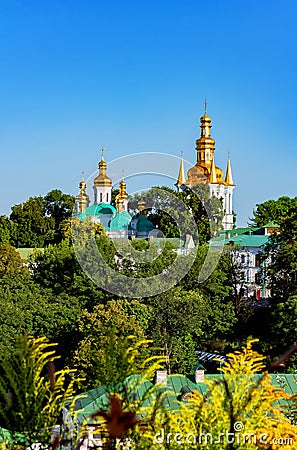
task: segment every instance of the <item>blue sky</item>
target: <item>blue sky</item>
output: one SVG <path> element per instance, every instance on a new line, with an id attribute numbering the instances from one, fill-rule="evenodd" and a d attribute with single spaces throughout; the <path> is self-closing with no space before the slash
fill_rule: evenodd
<path id="1" fill-rule="evenodd" d="M 81 168 L 85 169 L 87 179 L 97 167 L 101 144 L 106 147 L 106 161 L 137 152 L 161 152 L 179 155 L 182 149 L 186 160 L 195 162 L 195 141 L 199 135 L 199 118 L 202 114 L 204 97 L 208 102 L 208 113 L 213 121 L 212 135 L 216 140 L 216 163 L 225 170 L 228 152 L 230 152 L 235 184 L 234 205 L 239 225 L 245 225 L 257 203 L 284 195 L 296 196 L 297 138 L 297 26 L 297 2 L 293 0 L 216 0 L 211 1 L 113 0 L 106 1 L 50 0 L 0 0 L 0 89 L 0 139 L 2 175 L 1 179 L 0 214 L 9 214 L 11 205 L 23 202 L 30 196 L 44 195 L 54 188 L 77 195 Z M 127 190 L 135 190 L 132 181 Z"/>

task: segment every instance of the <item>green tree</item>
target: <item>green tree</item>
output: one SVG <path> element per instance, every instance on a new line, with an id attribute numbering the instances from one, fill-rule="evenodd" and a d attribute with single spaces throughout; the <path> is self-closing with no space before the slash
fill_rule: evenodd
<path id="1" fill-rule="evenodd" d="M 297 207 L 297 197 L 293 198 L 287 196 L 283 196 L 276 200 L 268 200 L 263 203 L 256 205 L 256 210 L 253 211 L 253 216 L 250 220 L 252 226 L 262 227 L 263 226 L 271 221 L 275 221 L 277 223 L 288 214 L 289 210 Z"/>
<path id="2" fill-rule="evenodd" d="M 20 255 L 16 250 L 16 249 L 8 244 L 0 245 L 0 276 L 2 277 L 2 281 L 7 278 L 15 281 L 21 278 L 23 279 L 27 279 L 29 275 L 28 269 L 25 265 Z"/>
<path id="3" fill-rule="evenodd" d="M 10 244 L 11 242 L 12 236 L 14 235 L 15 231 L 15 224 L 7 217 L 3 215 L 1 216 L 0 217 L 0 244 Z"/>
<path id="4" fill-rule="evenodd" d="M 106 292 L 97 287 L 82 269 L 78 262 L 72 245 L 70 239 L 65 239 L 58 244 L 50 245 L 42 252 L 38 252 L 31 258 L 30 267 L 34 281 L 44 288 L 50 289 L 56 295 L 60 295 L 65 294 L 77 298 L 82 308 L 86 308 L 91 310 L 93 306 L 109 298 Z M 92 264 L 93 260 L 89 262 Z"/>
<path id="5" fill-rule="evenodd" d="M 197 291 L 205 300 L 208 307 L 207 312 L 203 317 L 203 323 L 202 327 L 203 335 L 198 347 L 209 349 L 221 342 L 223 347 L 225 346 L 225 341 L 233 339 L 238 319 L 236 312 L 236 307 L 232 289 L 232 279 L 231 275 L 232 267 L 230 255 L 226 251 L 222 254 L 214 252 L 210 256 L 209 264 L 210 270 L 210 275 L 204 282 L 200 283 L 199 278 L 204 263 L 209 250 L 208 245 L 201 245 L 198 249 L 195 261 L 188 273 L 180 283 L 184 290 Z"/>
<path id="6" fill-rule="evenodd" d="M 196 291 L 186 291 L 176 287 L 164 293 L 147 300 L 148 305 L 151 307 L 151 317 L 147 333 L 149 338 L 153 339 L 154 343 L 158 346 L 164 348 L 164 353 L 167 359 L 167 368 L 169 372 L 186 373 L 190 373 L 196 363 L 197 358 L 195 352 L 198 339 L 203 335 L 202 327 L 204 316 L 209 314 L 208 305 L 201 294 Z"/>
<path id="7" fill-rule="evenodd" d="M 12 212 L 9 218 L 15 223 L 15 230 L 12 236 L 12 242 L 15 247 L 43 247 L 54 238 L 54 217 L 44 217 L 44 202 L 43 197 L 39 196 L 40 197 L 30 197 L 26 202 L 12 207 Z"/>
<path id="8" fill-rule="evenodd" d="M 75 200 L 74 196 L 68 194 L 64 194 L 61 190 L 53 190 L 46 194 L 43 201 L 44 205 L 43 209 L 45 217 L 49 217 L 54 219 L 54 237 L 53 242 L 57 243 L 61 241 L 63 237 L 63 233 L 61 227 L 62 222 L 71 217 L 73 213 L 74 208 Z"/>
<path id="9" fill-rule="evenodd" d="M 76 323 L 80 312 L 80 307 L 77 299 L 66 294 L 54 295 L 51 290 L 42 288 L 37 284 L 34 284 L 29 275 L 21 277 L 18 273 L 18 277 L 14 276 L 6 276 L 1 278 L 0 283 L 0 320 L 1 324 L 0 333 L 0 348 L 5 352 L 11 351 L 15 337 L 25 331 L 37 337 L 46 336 L 49 340 L 58 342 L 59 347 L 59 352 L 64 359 L 69 357 L 73 346 L 77 344 L 78 336 Z"/>
<path id="10" fill-rule="evenodd" d="M 287 212 L 287 216 L 280 220 L 280 228 L 279 233 L 271 237 L 271 241 L 266 248 L 266 255 L 270 260 L 267 269 L 273 296 L 276 301 L 283 301 L 287 299 L 291 296 L 297 294 L 297 211 L 295 207 Z"/>
<path id="11" fill-rule="evenodd" d="M 11 242 L 17 247 L 43 247 L 51 243 L 59 242 L 63 237 L 63 232 L 61 228 L 61 224 L 72 215 L 74 204 L 74 197 L 68 194 L 64 194 L 59 190 L 52 190 L 44 197 L 40 196 L 36 197 L 31 197 L 26 201 L 21 204 L 13 206 L 10 218 L 12 222 L 11 237 Z"/>
<path id="12" fill-rule="evenodd" d="M 108 301 L 106 305 L 97 305 L 92 312 L 84 311 L 79 319 L 79 328 L 82 338 L 75 353 L 74 362 L 78 370 L 79 374 L 86 378 L 86 386 L 91 387 L 111 383 L 119 382 L 128 375 L 127 370 L 131 370 L 130 366 L 124 358 L 129 341 L 129 336 L 135 336 L 137 340 L 141 340 L 145 338 L 144 333 L 137 320 L 134 315 L 128 315 L 123 308 L 121 301 Z M 144 349 L 138 364 L 133 369 L 135 374 L 141 371 L 141 363 L 147 355 Z"/>
<path id="13" fill-rule="evenodd" d="M 222 202 L 215 197 L 211 197 L 208 185 L 201 185 L 191 188 L 187 188 L 182 192 L 177 192 L 165 186 L 160 188 L 154 187 L 140 195 L 137 194 L 129 200 L 129 207 L 132 213 L 137 213 L 138 203 L 140 199 L 145 202 L 148 213 L 148 219 L 152 221 L 155 227 L 159 229 L 167 237 L 179 237 L 184 234 L 189 233 L 193 235 L 194 239 L 203 242 L 208 241 L 212 232 L 217 232 L 221 227 L 223 213 L 222 208 Z M 178 205 L 184 205 L 183 209 Z M 193 223 L 193 218 L 196 224 Z"/>

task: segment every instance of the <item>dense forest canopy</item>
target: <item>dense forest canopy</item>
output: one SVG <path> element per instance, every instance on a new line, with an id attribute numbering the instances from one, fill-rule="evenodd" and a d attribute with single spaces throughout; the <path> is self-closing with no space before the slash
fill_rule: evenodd
<path id="1" fill-rule="evenodd" d="M 123 351 L 123 343 L 132 332 L 139 338 L 151 338 L 167 357 L 167 371 L 187 374 L 191 373 L 195 364 L 197 350 L 217 351 L 223 354 L 229 350 L 237 347 L 251 335 L 260 339 L 259 345 L 269 361 L 278 355 L 295 340 L 297 325 L 294 319 L 297 308 L 297 254 L 296 241 L 297 229 L 296 200 L 286 197 L 257 206 L 254 216 L 254 223 L 259 225 L 270 220 L 278 220 L 281 232 L 272 238 L 266 251 L 274 255 L 268 271 L 273 294 L 270 308 L 258 310 L 239 302 L 235 287 L 240 275 L 233 263 L 230 252 L 226 248 L 211 276 L 203 283 L 198 283 L 199 273 L 208 250 L 208 232 L 204 211 L 191 197 L 187 199 L 197 222 L 201 240 L 194 263 L 185 277 L 168 291 L 151 297 L 133 299 L 115 295 L 94 284 L 78 264 L 72 244 L 69 223 L 72 213 L 74 198 L 55 189 L 44 197 L 29 198 L 27 202 L 12 208 L 11 217 L 0 217 L 0 294 L 1 310 L 0 351 L 4 354 L 10 352 L 18 335 L 28 332 L 35 336 L 46 336 L 50 341 L 58 343 L 59 352 L 63 358 L 57 364 L 77 368 L 82 377 L 88 374 L 84 382 L 86 387 L 91 387 L 107 381 L 107 366 L 115 365 Z M 133 265 L 133 271 L 128 260 L 120 267 L 124 274 L 146 278 L 166 269 L 168 262 L 176 257 L 175 249 L 169 244 L 158 259 L 158 263 Z M 115 270 L 119 270 L 115 261 L 116 250 L 111 240 L 105 236 L 101 228 L 96 234 L 97 243 L 107 262 Z M 174 222 L 161 212 L 161 204 L 167 200 L 158 197 L 159 209 L 153 207 L 147 212 L 159 227 L 174 235 Z M 37 248 L 29 261 L 23 261 L 16 250 L 15 246 L 28 246 Z M 140 252 L 148 248 L 150 244 L 144 240 L 136 240 L 132 245 Z M 295 370 L 295 363 L 293 357 L 286 370 Z M 130 207 L 136 209 L 137 198 L 132 198 Z M 216 203 L 215 212 L 220 215 L 220 205 Z M 109 351 L 111 341 L 113 352 Z M 152 196 L 153 189 L 147 195 Z"/>

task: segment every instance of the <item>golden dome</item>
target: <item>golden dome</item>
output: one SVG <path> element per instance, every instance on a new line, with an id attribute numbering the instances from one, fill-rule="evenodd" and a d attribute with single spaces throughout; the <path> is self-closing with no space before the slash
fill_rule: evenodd
<path id="1" fill-rule="evenodd" d="M 202 123 L 205 122 L 209 122 L 209 123 L 211 122 L 211 118 L 205 113 L 204 114 L 200 119 L 201 124 Z"/>
<path id="2" fill-rule="evenodd" d="M 125 179 L 122 179 L 119 185 L 121 191 L 125 191 L 126 189 L 126 184 L 124 180 Z"/>
<path id="3" fill-rule="evenodd" d="M 104 154 L 104 147 L 101 148 L 102 154 L 101 159 L 98 165 L 99 171 L 99 173 L 96 178 L 95 176 L 94 182 L 94 186 L 109 187 L 113 186 L 112 185 L 112 180 L 106 175 L 106 171 L 107 165 L 104 159 L 103 152 Z"/>
<path id="4" fill-rule="evenodd" d="M 215 166 L 215 169 L 217 181 L 219 183 L 223 183 L 224 181 L 224 173 L 222 169 L 217 166 Z"/>
<path id="5" fill-rule="evenodd" d="M 79 188 L 82 190 L 85 190 L 86 188 L 86 183 L 83 178 L 79 184 Z"/>
<path id="6" fill-rule="evenodd" d="M 106 174 L 100 173 L 100 170 L 98 175 L 94 180 L 94 186 L 101 186 L 110 187 L 112 186 L 112 182 L 111 178 L 109 178 Z"/>
<path id="7" fill-rule="evenodd" d="M 188 183 L 193 185 L 197 184 L 206 183 L 208 179 L 209 175 L 209 172 L 207 168 L 201 165 L 197 164 L 195 166 L 188 170 L 187 174 L 188 178 L 187 184 Z"/>
<path id="8" fill-rule="evenodd" d="M 80 194 L 85 195 L 85 193 L 87 185 L 84 178 L 84 170 L 82 170 L 82 178 L 79 184 L 80 192 Z"/>
<path id="9" fill-rule="evenodd" d="M 195 166 L 189 169 L 187 173 L 188 177 L 187 183 L 192 184 L 192 185 L 205 183 L 209 181 L 210 179 L 210 169 L 209 169 L 205 166 L 198 164 L 195 165 Z M 216 182 L 220 184 L 224 183 L 224 174 L 222 169 L 215 165 Z"/>

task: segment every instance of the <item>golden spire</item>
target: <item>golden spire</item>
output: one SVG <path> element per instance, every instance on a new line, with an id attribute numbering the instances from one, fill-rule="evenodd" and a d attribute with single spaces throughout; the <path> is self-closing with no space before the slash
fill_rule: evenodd
<path id="1" fill-rule="evenodd" d="M 209 182 L 213 184 L 216 183 L 217 183 L 217 179 L 215 163 L 214 156 L 213 157 L 211 165 L 210 177 Z"/>
<path id="2" fill-rule="evenodd" d="M 186 183 L 186 179 L 184 171 L 183 154 L 183 152 L 181 152 L 181 158 L 179 172 L 178 176 L 177 185 L 178 186 L 182 185 Z"/>
<path id="3" fill-rule="evenodd" d="M 232 174 L 230 158 L 230 153 L 228 153 L 228 160 L 226 173 L 225 182 L 228 185 L 234 185 Z"/>

